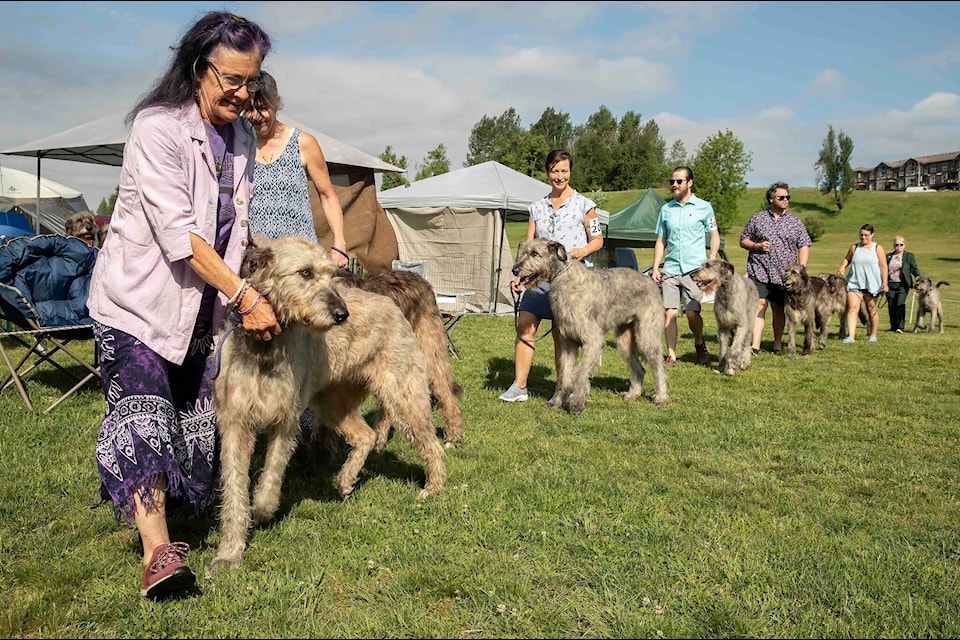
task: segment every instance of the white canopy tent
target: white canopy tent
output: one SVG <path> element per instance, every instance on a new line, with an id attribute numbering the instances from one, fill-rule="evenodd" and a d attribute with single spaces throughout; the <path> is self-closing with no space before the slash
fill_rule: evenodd
<path id="1" fill-rule="evenodd" d="M 0 211 L 19 211 L 34 221 L 33 227 L 39 233 L 63 233 L 65 220 L 75 213 L 89 210 L 82 193 L 62 184 L 43 178 L 38 181 L 37 177 L 30 173 L 16 169 L 0 166 Z M 38 212 L 40 223 L 37 227 Z"/>
<path id="2" fill-rule="evenodd" d="M 515 258 L 504 230 L 504 221 L 526 220 L 529 205 L 549 194 L 550 186 L 494 161 L 489 161 L 380 192 L 378 199 L 394 229 L 401 261 L 412 262 L 423 260 L 427 262 L 427 278 L 436 290 L 448 291 L 453 287 L 475 291 L 471 304 L 475 309 L 492 313 L 508 313 L 513 311 L 509 272 Z M 602 218 L 607 213 L 597 211 Z"/>

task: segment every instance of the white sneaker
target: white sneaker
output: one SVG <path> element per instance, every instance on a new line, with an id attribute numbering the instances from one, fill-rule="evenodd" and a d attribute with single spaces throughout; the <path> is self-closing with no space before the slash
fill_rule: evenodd
<path id="1" fill-rule="evenodd" d="M 499 396 L 499 400 L 507 402 L 524 402 L 528 400 L 528 395 L 526 389 L 520 387 L 514 382 L 509 389 Z"/>

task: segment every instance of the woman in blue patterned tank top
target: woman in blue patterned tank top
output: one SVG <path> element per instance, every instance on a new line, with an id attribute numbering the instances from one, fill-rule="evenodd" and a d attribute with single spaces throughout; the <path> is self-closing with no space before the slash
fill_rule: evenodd
<path id="1" fill-rule="evenodd" d="M 318 191 L 326 220 L 334 236 L 330 256 L 340 268 L 348 263 L 341 205 L 332 184 L 325 159 L 319 143 L 313 135 L 280 122 L 276 115 L 282 106 L 275 79 L 267 72 L 261 70 L 262 86 L 253 98 L 252 105 L 246 116 L 253 126 L 258 138 L 254 178 L 254 193 L 250 205 L 250 228 L 252 233 L 274 238 L 289 235 L 299 236 L 318 242 L 310 204 L 308 176 Z"/>

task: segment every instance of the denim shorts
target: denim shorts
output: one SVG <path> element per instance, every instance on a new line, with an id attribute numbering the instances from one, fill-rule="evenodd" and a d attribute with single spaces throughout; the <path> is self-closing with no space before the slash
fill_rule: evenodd
<path id="1" fill-rule="evenodd" d="M 526 290 L 523 294 L 520 301 L 519 310 L 529 312 L 543 319 L 553 320 L 553 316 L 549 298 L 549 292 L 550 286 L 548 282 L 543 282 L 535 288 Z"/>

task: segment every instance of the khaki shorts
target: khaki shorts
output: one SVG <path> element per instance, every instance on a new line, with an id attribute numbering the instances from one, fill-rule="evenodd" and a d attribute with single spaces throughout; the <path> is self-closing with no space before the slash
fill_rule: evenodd
<path id="1" fill-rule="evenodd" d="M 701 312 L 701 305 L 702 293 L 690 275 L 679 275 L 661 271 L 661 290 L 665 309 L 679 309 L 681 299 L 685 299 L 684 311 Z"/>

